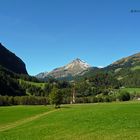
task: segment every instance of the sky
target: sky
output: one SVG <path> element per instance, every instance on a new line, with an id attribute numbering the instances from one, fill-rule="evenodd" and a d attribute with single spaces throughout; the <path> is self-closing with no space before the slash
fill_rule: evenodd
<path id="1" fill-rule="evenodd" d="M 30 75 L 35 75 L 41 72 L 46 71 L 50 71 L 55 68 L 62 66 L 68 63 L 74 59 L 79 58 L 87 62 L 93 66 L 106 66 L 119 59 L 136 53 L 140 52 L 140 0 L 0 0 L 0 42 L 6 47 L 13 52 L 23 60 L 26 64 L 27 70 Z M 137 10 L 137 12 L 131 12 L 131 10 Z"/>

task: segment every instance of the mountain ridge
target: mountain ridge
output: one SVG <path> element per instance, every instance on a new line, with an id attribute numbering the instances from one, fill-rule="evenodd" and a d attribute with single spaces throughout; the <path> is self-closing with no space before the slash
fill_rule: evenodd
<path id="1" fill-rule="evenodd" d="M 117 69 L 132 68 L 138 65 L 140 65 L 140 53 L 137 53 L 126 57 L 124 57 L 116 61 L 109 65 L 104 68 L 106 70 L 110 70 L 115 71 Z"/>
<path id="2" fill-rule="evenodd" d="M 115 76 L 119 77 L 121 74 L 122 78 L 124 75 L 124 71 L 126 71 L 126 70 L 130 72 L 133 69 L 140 68 L 140 53 L 136 53 L 136 54 L 131 55 L 120 59 L 105 67 L 101 68 L 97 67 L 93 67 L 84 61 L 78 58 L 75 59 L 69 63 L 64 66 L 53 69 L 51 72 L 45 72 L 39 73 L 36 77 L 40 79 L 46 78 L 49 77 L 56 78 L 56 79 L 69 77 L 82 76 L 87 74 L 89 77 L 91 72 L 91 76 L 95 71 L 97 73 L 99 71 L 110 72 L 114 74 Z M 75 65 L 77 65 L 78 63 L 79 67 L 75 69 Z M 130 73 L 126 73 L 127 75 Z M 74 71 L 75 73 L 72 72 Z"/>

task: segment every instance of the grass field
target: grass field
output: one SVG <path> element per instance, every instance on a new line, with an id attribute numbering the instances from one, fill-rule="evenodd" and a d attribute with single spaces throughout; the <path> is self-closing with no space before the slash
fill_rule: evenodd
<path id="1" fill-rule="evenodd" d="M 140 69 L 140 66 L 136 66 L 130 69 L 133 71 L 138 70 Z"/>
<path id="2" fill-rule="evenodd" d="M 7 124 L 16 122 L 16 121 L 25 119 L 33 116 L 39 114 L 44 113 L 44 112 L 52 110 L 52 108 L 44 106 L 13 106 L 9 107 L 0 107 L 0 129 L 3 126 L 7 125 Z"/>
<path id="3" fill-rule="evenodd" d="M 92 104 L 70 105 L 65 105 L 60 109 L 56 110 L 48 106 L 28 106 L 6 107 L 0 107 L 0 140 L 97 140 L 140 140 L 140 102 L 122 102 L 124 103 L 117 102 L 119 103 L 112 103 Z M 12 127 L 6 127 L 7 125 Z M 16 123 L 18 119 L 18 123 Z"/>
<path id="4" fill-rule="evenodd" d="M 124 88 L 120 90 L 128 91 L 130 93 L 140 93 L 140 88 Z"/>

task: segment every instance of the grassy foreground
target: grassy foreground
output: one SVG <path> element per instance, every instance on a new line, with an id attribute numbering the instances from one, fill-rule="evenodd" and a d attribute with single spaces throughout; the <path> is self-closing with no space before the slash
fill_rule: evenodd
<path id="1" fill-rule="evenodd" d="M 71 105 L 66 105 L 59 109 L 55 111 L 50 107 L 40 106 L 28 106 L 6 107 L 0 107 L 0 140 L 97 140 L 116 140 L 120 139 L 125 140 L 140 140 L 140 102 L 126 102 L 124 103 L 113 103 L 93 104 Z M 10 127 L 10 129 L 2 129 L 1 125 L 2 126 L 9 124 L 14 124 L 17 120 L 22 122 L 23 119 L 28 120 L 20 124 L 20 123 L 13 127 Z M 36 118 L 33 116 L 39 116 Z M 45 114 L 44 112 L 49 112 Z M 45 115 L 38 115 L 43 114 Z M 35 119 L 28 119 L 33 118 Z"/>

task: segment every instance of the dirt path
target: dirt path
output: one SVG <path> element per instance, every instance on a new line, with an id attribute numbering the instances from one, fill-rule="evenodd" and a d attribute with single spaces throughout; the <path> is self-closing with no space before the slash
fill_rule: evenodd
<path id="1" fill-rule="evenodd" d="M 10 124 L 8 124 L 4 126 L 0 127 L 0 132 L 8 130 L 23 124 L 30 122 L 39 118 L 46 115 L 57 111 L 58 110 L 54 110 L 50 111 L 43 113 L 30 117 L 23 120 L 20 120 Z"/>

